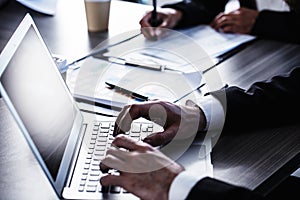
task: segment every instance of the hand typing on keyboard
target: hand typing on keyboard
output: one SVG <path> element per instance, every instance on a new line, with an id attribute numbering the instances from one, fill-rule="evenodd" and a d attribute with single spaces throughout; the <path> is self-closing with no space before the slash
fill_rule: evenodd
<path id="1" fill-rule="evenodd" d="M 126 133 L 130 130 L 133 120 L 137 119 L 141 117 L 154 122 L 158 124 L 165 129 L 161 132 L 157 132 L 150 135 L 146 137 L 143 141 L 152 145 L 153 146 L 158 146 L 166 144 L 173 139 L 184 139 L 188 138 L 193 137 L 197 134 L 198 130 L 202 130 L 206 127 L 206 122 L 205 117 L 203 111 L 199 107 L 193 106 L 181 106 L 167 102 L 163 101 L 152 101 L 138 104 L 128 105 L 123 108 L 118 116 L 115 124 L 115 128 L 113 134 L 115 136 Z"/>
<path id="2" fill-rule="evenodd" d="M 98 192 L 105 193 L 112 193 L 116 194 L 127 193 L 127 192 L 120 188 L 115 186 L 105 187 L 100 186 L 99 182 L 99 178 L 103 175 L 100 171 L 99 166 L 100 162 L 105 156 L 108 148 L 114 148 L 112 143 L 114 139 L 113 135 L 114 125 L 114 121 L 94 121 L 92 125 L 91 132 L 86 134 L 86 158 L 83 166 L 81 170 L 82 175 L 79 183 L 78 190 L 79 192 L 98 193 Z M 130 131 L 123 133 L 132 138 L 133 141 L 140 141 L 148 135 L 152 133 L 156 128 L 153 123 L 146 120 L 139 120 L 132 123 Z M 119 173 L 115 170 L 109 170 L 108 173 L 115 175 Z"/>
<path id="3" fill-rule="evenodd" d="M 146 143 L 133 141 L 133 139 L 124 135 L 121 135 L 116 137 L 112 144 L 114 147 L 109 149 L 105 158 L 100 162 L 100 168 L 102 172 L 106 172 L 111 169 L 117 170 L 119 174 L 109 174 L 99 179 L 102 186 L 107 186 L 111 185 L 116 186 L 120 186 L 129 192 L 134 194 L 142 199 L 162 199 L 160 200 L 168 199 L 168 194 L 169 188 L 173 180 L 178 174 L 184 170 L 181 166 L 170 159 L 163 154 L 157 149 Z"/>
<path id="4" fill-rule="evenodd" d="M 127 191 L 134 194 L 142 199 L 168 199 L 168 193 L 171 184 L 175 177 L 184 170 L 181 166 L 177 164 L 156 148 L 152 146 L 167 145 L 163 147 L 172 146 L 171 140 L 178 139 L 184 139 L 193 138 L 199 130 L 203 130 L 206 125 L 206 119 L 202 110 L 194 104 L 182 106 L 163 101 L 152 101 L 143 103 L 125 106 L 121 111 L 116 120 L 114 127 L 113 135 L 115 138 L 111 144 L 115 147 L 108 150 L 106 155 L 100 164 L 100 171 L 105 172 L 111 169 L 117 170 L 119 174 L 109 174 L 100 178 L 101 185 L 105 187 L 110 185 L 119 186 L 123 188 Z M 135 120 L 141 117 L 154 122 L 163 127 L 162 131 L 155 132 L 145 137 L 142 142 L 138 142 L 131 138 L 126 136 L 129 130 L 132 132 L 139 131 L 140 128 L 132 126 L 135 122 Z"/>

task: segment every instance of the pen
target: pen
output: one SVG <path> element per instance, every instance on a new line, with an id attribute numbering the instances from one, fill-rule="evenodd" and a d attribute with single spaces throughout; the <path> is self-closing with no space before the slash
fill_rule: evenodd
<path id="1" fill-rule="evenodd" d="M 150 24 L 154 27 L 156 27 L 162 23 L 162 20 L 158 20 L 157 15 L 157 1 L 155 0 L 153 0 L 153 9 L 150 21 Z"/>
<path id="2" fill-rule="evenodd" d="M 158 71 L 164 71 L 166 69 L 164 65 L 153 63 L 146 63 L 139 60 L 130 59 L 126 59 L 112 56 L 109 56 L 108 59 L 108 61 L 119 64 L 124 65 L 128 65 L 133 67 L 137 67 L 147 69 Z"/>
<path id="3" fill-rule="evenodd" d="M 113 84 L 111 83 L 105 82 L 105 84 L 107 84 L 111 89 L 115 89 L 116 90 L 124 93 L 129 95 L 134 98 L 141 101 L 149 101 L 149 98 L 140 94 L 136 93 L 121 87 Z"/>

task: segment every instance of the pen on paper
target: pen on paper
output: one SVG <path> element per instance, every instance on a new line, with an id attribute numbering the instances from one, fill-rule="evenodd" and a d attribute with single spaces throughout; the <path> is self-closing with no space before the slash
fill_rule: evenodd
<path id="1" fill-rule="evenodd" d="M 105 82 L 106 86 L 107 85 L 112 89 L 114 89 L 121 92 L 126 94 L 129 95 L 135 99 L 142 101 L 149 101 L 149 98 L 145 96 L 134 92 L 121 87 L 108 82 Z"/>

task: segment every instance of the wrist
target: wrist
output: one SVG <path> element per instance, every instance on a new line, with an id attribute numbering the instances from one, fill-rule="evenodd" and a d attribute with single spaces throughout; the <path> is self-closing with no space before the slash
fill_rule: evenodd
<path id="1" fill-rule="evenodd" d="M 183 15 L 182 11 L 178 10 L 175 10 L 175 11 L 174 15 L 177 22 L 177 23 L 182 19 L 182 15 Z"/>
<path id="2" fill-rule="evenodd" d="M 161 173 L 163 173 L 167 175 L 168 176 L 164 176 L 164 181 L 163 179 L 164 184 L 159 186 L 159 188 L 157 188 L 157 198 L 154 199 L 157 199 L 166 200 L 170 199 L 170 190 L 174 180 L 181 172 L 185 171 L 185 169 L 180 165 L 176 163 L 174 163 L 169 166 L 163 169 L 165 171 Z"/>
<path id="3" fill-rule="evenodd" d="M 202 131 L 206 129 L 207 123 L 206 115 L 205 114 L 201 107 L 200 107 L 191 100 L 187 100 L 186 103 L 186 105 L 191 106 L 195 108 L 196 108 L 197 112 L 198 116 L 199 114 L 198 121 L 198 129 L 196 130 L 201 131 Z"/>
<path id="4" fill-rule="evenodd" d="M 205 114 L 203 110 L 197 105 L 195 106 L 198 107 L 200 115 L 198 129 L 198 131 L 202 131 L 206 129 L 207 125 L 207 122 Z"/>

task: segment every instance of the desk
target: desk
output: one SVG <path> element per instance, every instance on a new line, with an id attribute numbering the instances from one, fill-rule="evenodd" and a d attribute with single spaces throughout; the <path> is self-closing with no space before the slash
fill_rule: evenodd
<path id="1" fill-rule="evenodd" d="M 254 131 L 235 137 L 227 136 L 220 139 L 212 153 L 212 158 L 214 166 L 214 174 L 215 178 L 256 190 L 265 194 L 297 167 L 299 162 L 300 142 L 300 134 L 297 133 L 300 127 L 294 126 Z M 0 52 L 27 11 L 30 12 L 47 44 L 52 52 L 64 55 L 72 60 L 86 54 L 98 44 L 111 35 L 116 34 L 124 28 L 138 28 L 138 18 L 133 22 L 123 18 L 121 24 L 128 23 L 130 25 L 120 28 L 115 21 L 110 23 L 110 31 L 106 33 L 87 33 L 83 2 L 78 0 L 59 0 L 58 11 L 55 16 L 46 16 L 30 10 L 17 3 L 12 2 L 0 11 Z M 53 199 L 57 198 L 19 130 L 1 98 L 0 103 L 0 175 L 1 179 L 0 188 L 1 199 Z M 236 85 L 246 88 L 255 81 L 265 79 L 288 71 L 296 65 L 300 65 L 300 46 L 296 45 L 266 40 L 259 40 L 217 66 L 223 80 L 230 85 Z M 137 11 L 138 16 L 149 8 L 126 2 L 118 2 L 112 4 L 122 16 L 127 15 L 126 10 L 136 9 L 138 7 L 145 10 Z M 111 21 L 117 18 L 111 17 Z"/>
<path id="2" fill-rule="evenodd" d="M 52 53 L 64 55 L 70 62 L 84 56 L 100 43 L 104 41 L 109 37 L 112 37 L 125 32 L 140 29 L 139 20 L 151 7 L 134 3 L 119 1 L 112 1 L 111 8 L 109 26 L 109 32 L 94 32 L 90 33 L 87 31 L 87 27 L 84 4 L 83 0 L 59 0 L 57 6 L 57 13 L 53 16 L 48 16 L 29 9 L 18 3 L 13 0 L 0 11 L 0 28 L 1 32 L 0 37 L 0 53 L 23 18 L 26 13 L 30 13 L 47 45 Z M 134 12 L 126 12 L 129 10 L 134 10 Z"/>
<path id="3" fill-rule="evenodd" d="M 221 138 L 213 149 L 212 156 L 215 177 L 227 182 L 234 184 L 238 184 L 265 194 L 278 184 L 299 166 L 300 161 L 299 152 L 300 152 L 299 135 L 299 125 L 295 125 L 279 128 L 251 131 L 248 133 L 238 136 Z M 287 73 L 296 66 L 300 66 L 300 45 L 291 44 L 268 40 L 258 40 L 216 67 L 223 81 L 229 85 L 235 85 L 246 89 L 252 84 L 257 81 L 262 81 L 270 78 L 276 75 Z"/>

